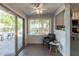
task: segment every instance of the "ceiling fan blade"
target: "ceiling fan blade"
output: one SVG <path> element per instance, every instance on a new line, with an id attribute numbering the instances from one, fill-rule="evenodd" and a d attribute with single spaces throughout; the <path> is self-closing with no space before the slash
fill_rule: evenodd
<path id="1" fill-rule="evenodd" d="M 40 3 L 32 3 L 32 5 L 31 3 L 32 7 L 39 7 Z"/>
<path id="2" fill-rule="evenodd" d="M 44 6 L 44 4 L 42 2 L 39 6 L 39 8 L 43 8 Z"/>
<path id="3" fill-rule="evenodd" d="M 33 10 L 32 13 L 35 13 L 37 11 Z"/>
<path id="4" fill-rule="evenodd" d="M 31 7 L 35 10 L 39 8 L 33 7 Z"/>
<path id="5" fill-rule="evenodd" d="M 42 8 L 41 10 L 48 10 L 46 8 Z"/>

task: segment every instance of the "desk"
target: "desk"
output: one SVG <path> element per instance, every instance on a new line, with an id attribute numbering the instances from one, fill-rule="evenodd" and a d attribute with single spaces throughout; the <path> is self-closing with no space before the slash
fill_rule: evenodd
<path id="1" fill-rule="evenodd" d="M 59 42 L 55 43 L 53 42 L 48 43 L 50 44 L 49 54 L 51 54 L 52 50 L 53 47 L 55 51 L 55 52 L 56 56 L 58 52 L 57 53 L 59 45 Z"/>

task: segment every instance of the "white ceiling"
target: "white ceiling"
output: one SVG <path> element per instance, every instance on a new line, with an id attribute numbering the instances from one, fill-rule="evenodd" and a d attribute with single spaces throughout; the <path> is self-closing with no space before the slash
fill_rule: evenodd
<path id="1" fill-rule="evenodd" d="M 27 15 L 35 15 L 36 13 L 31 12 L 34 10 L 31 8 L 31 4 L 29 3 L 8 3 L 6 4 L 19 9 L 22 11 Z M 56 9 L 63 5 L 62 3 L 45 3 L 45 6 L 44 7 L 48 9 L 44 11 L 43 14 L 49 14 L 55 12 Z"/>

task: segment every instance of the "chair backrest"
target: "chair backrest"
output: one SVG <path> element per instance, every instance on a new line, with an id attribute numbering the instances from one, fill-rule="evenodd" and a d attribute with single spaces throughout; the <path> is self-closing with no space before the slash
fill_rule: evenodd
<path id="1" fill-rule="evenodd" d="M 51 33 L 48 34 L 48 35 L 50 39 L 50 41 L 52 41 L 56 40 L 56 38 L 55 34 Z"/>

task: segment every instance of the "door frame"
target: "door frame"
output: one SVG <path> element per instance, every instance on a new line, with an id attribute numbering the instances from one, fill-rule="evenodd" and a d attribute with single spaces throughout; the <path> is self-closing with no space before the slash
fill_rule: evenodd
<path id="1" fill-rule="evenodd" d="M 16 36 L 15 41 L 15 56 L 16 56 L 24 49 L 25 45 L 25 20 L 22 18 L 18 16 L 16 16 L 15 20 L 16 18 L 16 27 L 15 25 L 16 29 L 16 31 L 15 31 L 16 33 L 15 38 Z M 18 19 L 18 17 L 22 19 L 23 23 L 23 28 L 22 26 L 23 32 L 22 37 L 23 35 L 22 42 L 22 46 L 18 51 L 18 35 L 17 37 L 18 30 L 17 29 L 18 25 L 17 27 L 18 21 L 17 17 Z"/>

